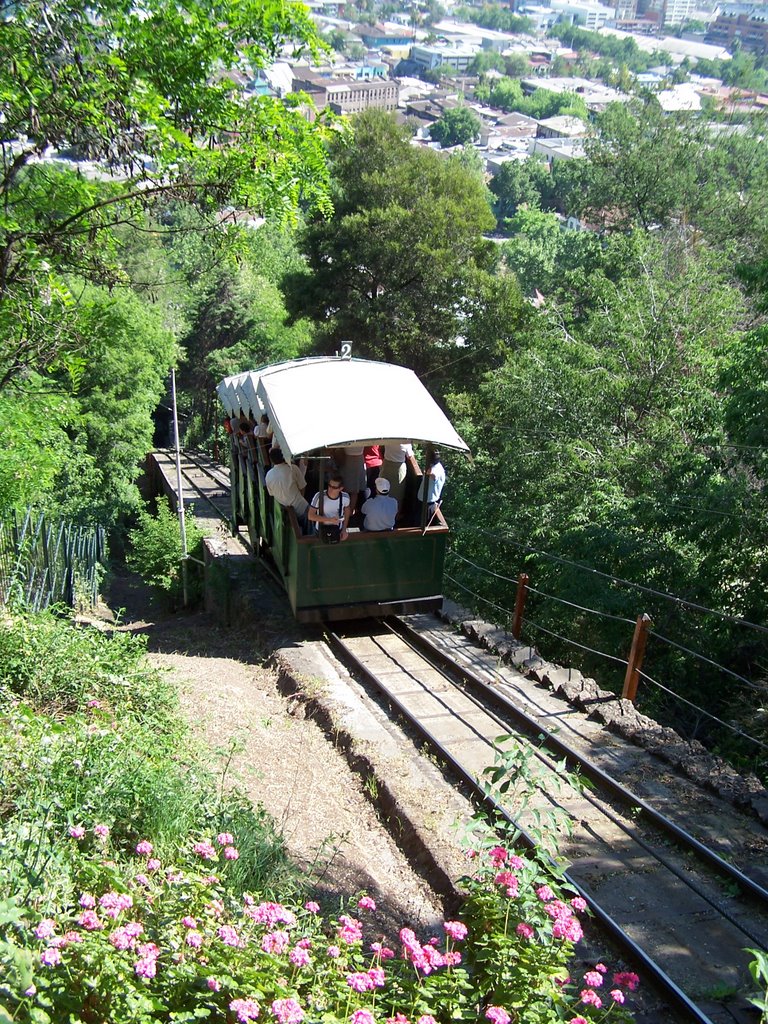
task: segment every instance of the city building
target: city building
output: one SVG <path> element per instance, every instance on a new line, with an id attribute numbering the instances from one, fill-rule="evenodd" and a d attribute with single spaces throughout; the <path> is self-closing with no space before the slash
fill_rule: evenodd
<path id="1" fill-rule="evenodd" d="M 398 98 L 398 84 L 392 80 L 353 81 L 336 78 L 328 78 L 304 69 L 296 69 L 293 87 L 293 91 L 303 91 L 309 94 L 318 110 L 329 107 L 337 114 L 356 114 L 373 107 L 393 112 L 397 108 Z"/>
<path id="2" fill-rule="evenodd" d="M 410 62 L 421 70 L 433 70 L 441 66 L 447 66 L 458 72 L 465 72 L 477 53 L 477 48 L 466 45 L 435 45 L 418 44 L 411 47 Z"/>
<path id="3" fill-rule="evenodd" d="M 560 15 L 557 21 L 578 26 L 591 31 L 595 31 L 614 18 L 615 14 L 614 8 L 610 7 L 588 0 L 550 0 L 550 7 Z"/>
<path id="4" fill-rule="evenodd" d="M 759 54 L 768 53 L 768 6 L 753 4 L 724 4 L 719 7 L 717 17 L 710 24 L 705 38 L 707 42 L 731 49 L 737 39 L 743 49 Z"/>

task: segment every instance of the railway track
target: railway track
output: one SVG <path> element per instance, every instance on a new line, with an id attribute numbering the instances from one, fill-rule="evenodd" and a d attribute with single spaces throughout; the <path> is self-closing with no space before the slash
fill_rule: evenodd
<path id="1" fill-rule="evenodd" d="M 573 833 L 560 836 L 560 852 L 571 864 L 566 877 L 589 903 L 600 924 L 620 947 L 627 960 L 659 989 L 682 1019 L 710 1024 L 756 1021 L 743 993 L 749 986 L 745 948 L 768 946 L 768 893 L 753 861 L 768 849 L 768 834 L 756 822 L 747 824 L 738 814 L 655 761 L 649 753 L 617 739 L 551 694 L 536 693 L 511 669 L 501 669 L 495 660 L 427 615 L 330 634 L 331 647 L 350 669 L 363 676 L 474 792 L 482 793 L 482 771 L 494 761 L 494 740 L 502 733 L 516 733 L 538 777 L 537 811 L 546 813 L 556 806 L 571 819 Z M 591 781 L 589 790 L 550 781 L 559 759 Z M 531 814 L 516 822 L 514 807 L 497 804 L 502 812 L 517 823 L 530 844 Z"/>
<path id="2" fill-rule="evenodd" d="M 232 513 L 231 506 L 229 472 L 203 453 L 185 451 L 181 455 L 181 476 L 185 505 L 191 504 L 195 506 L 196 518 L 204 521 L 212 518 L 216 521 L 230 522 Z M 176 496 L 176 474 L 175 453 L 169 449 L 159 449 L 154 454 L 156 464 L 166 482 L 167 488 Z M 201 509 L 199 502 L 204 503 Z"/>

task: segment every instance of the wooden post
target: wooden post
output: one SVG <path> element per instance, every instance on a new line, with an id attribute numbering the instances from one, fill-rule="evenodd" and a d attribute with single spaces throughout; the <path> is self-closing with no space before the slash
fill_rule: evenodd
<path id="1" fill-rule="evenodd" d="M 513 637 L 519 641 L 521 630 L 523 613 L 528 590 L 529 575 L 521 573 L 518 578 L 518 582 L 512 628 Z"/>
<path id="2" fill-rule="evenodd" d="M 639 681 L 639 674 L 643 663 L 649 628 L 652 620 L 646 613 L 637 617 L 623 688 L 622 697 L 634 703 L 636 698 Z"/>

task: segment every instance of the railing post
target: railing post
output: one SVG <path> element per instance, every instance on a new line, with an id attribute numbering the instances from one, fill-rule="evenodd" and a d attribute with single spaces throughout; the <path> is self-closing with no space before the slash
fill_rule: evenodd
<path id="1" fill-rule="evenodd" d="M 622 695 L 624 699 L 634 702 L 636 698 L 639 681 L 639 673 L 642 667 L 651 619 L 646 613 L 637 617 L 632 643 L 629 656 Z"/>
<path id="2" fill-rule="evenodd" d="M 519 640 L 521 632 L 523 613 L 528 590 L 529 575 L 521 573 L 518 578 L 514 615 L 512 626 L 512 634 L 515 639 Z"/>

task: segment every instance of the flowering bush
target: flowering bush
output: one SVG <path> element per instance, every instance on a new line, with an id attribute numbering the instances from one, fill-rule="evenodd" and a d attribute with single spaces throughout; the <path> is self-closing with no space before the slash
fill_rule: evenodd
<path id="1" fill-rule="evenodd" d="M 577 915 L 585 908 L 578 898 L 565 902 L 551 879 L 542 882 L 541 867 L 499 847 L 475 858 L 463 920 L 445 921 L 441 938 L 423 939 L 404 926 L 396 949 L 389 948 L 376 937 L 376 904 L 370 896 L 361 896 L 353 913 L 325 920 L 313 900 L 295 908 L 245 894 L 238 898 L 228 889 L 226 875 L 236 863 L 236 837 L 230 832 L 190 839 L 183 863 L 163 863 L 147 838 L 136 843 L 132 856 L 117 859 L 106 827 L 77 825 L 61 838 L 85 863 L 80 874 L 99 879 L 99 885 L 79 893 L 73 905 L 38 913 L 18 910 L 0 915 L 0 993 L 18 1024 L 61 1020 L 130 1022 L 210 1020 L 238 1024 L 258 1019 L 285 1024 L 322 1021 L 327 1024 L 432 1024 L 483 1017 L 493 1024 L 555 1022 L 625 1021 L 624 995 L 638 985 L 636 975 L 615 972 L 610 982 L 606 966 L 599 964 L 578 981 L 568 979 L 565 966 L 580 931 Z"/>

